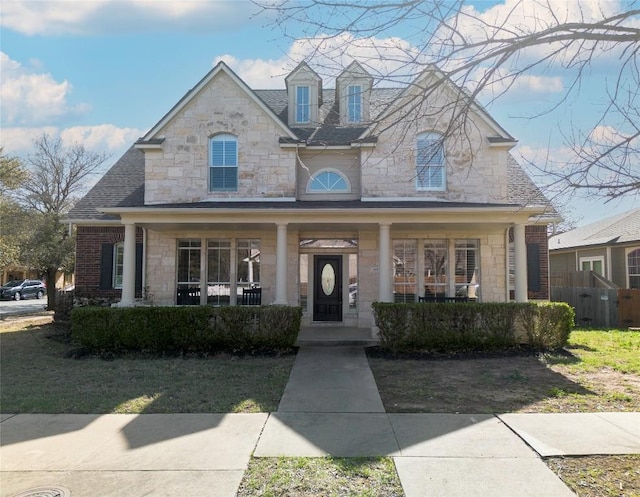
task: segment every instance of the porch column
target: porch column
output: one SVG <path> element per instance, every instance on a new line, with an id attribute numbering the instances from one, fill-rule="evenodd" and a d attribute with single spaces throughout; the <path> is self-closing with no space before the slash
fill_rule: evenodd
<path id="1" fill-rule="evenodd" d="M 129 223 L 125 225 L 125 232 L 123 252 L 123 276 L 121 300 L 118 305 L 122 307 L 130 307 L 134 305 L 135 299 L 135 278 L 136 270 L 135 265 L 136 259 L 135 255 L 136 243 L 136 225 Z"/>
<path id="2" fill-rule="evenodd" d="M 277 229 L 276 252 L 276 280 L 275 284 L 276 288 L 276 292 L 274 304 L 288 304 L 287 293 L 287 223 L 277 223 Z"/>
<path id="3" fill-rule="evenodd" d="M 391 244 L 390 233 L 390 224 L 379 224 L 379 301 L 384 302 L 393 302 L 393 290 L 392 281 L 393 277 L 392 270 Z"/>
<path id="4" fill-rule="evenodd" d="M 525 226 L 522 224 L 514 224 L 514 244 L 515 288 L 515 302 L 528 302 L 527 283 L 527 259 L 525 235 Z"/>

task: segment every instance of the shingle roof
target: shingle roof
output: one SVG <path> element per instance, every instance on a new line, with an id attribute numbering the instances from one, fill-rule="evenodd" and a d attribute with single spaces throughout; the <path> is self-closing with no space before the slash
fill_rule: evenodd
<path id="1" fill-rule="evenodd" d="M 545 196 L 511 154 L 508 154 L 507 166 L 508 180 L 508 185 L 507 198 L 509 203 L 532 207 L 539 207 L 544 208 L 545 212 L 542 218 L 546 218 L 556 220 L 561 218 L 551 202 Z"/>
<path id="2" fill-rule="evenodd" d="M 289 126 L 288 117 L 288 95 L 286 89 L 269 89 L 267 90 L 253 90 L 256 96 L 265 103 L 284 124 L 290 128 L 300 141 L 310 146 L 336 146 L 349 145 L 357 140 L 366 130 L 368 126 L 340 126 L 339 113 L 335 96 L 335 89 L 322 89 L 322 104 L 319 108 L 319 121 L 316 126 L 303 127 Z M 370 111 L 371 117 L 375 117 L 383 111 L 403 90 L 402 88 L 372 88 L 370 96 Z M 280 142 L 285 143 L 294 141 L 285 137 Z M 365 141 L 375 141 L 374 137 Z"/>
<path id="3" fill-rule="evenodd" d="M 593 223 L 550 237 L 549 242 L 549 250 L 555 250 L 588 246 L 611 245 L 640 241 L 640 207 L 615 216 L 609 217 Z"/>
<path id="4" fill-rule="evenodd" d="M 436 201 L 415 199 L 417 200 L 382 200 L 378 201 L 346 200 L 333 201 L 329 200 L 307 201 L 263 201 L 259 200 L 238 202 L 220 201 L 208 201 L 189 203 L 178 203 L 156 204 L 146 207 L 150 210 L 157 209 L 235 209 L 242 210 L 246 209 L 277 210 L 297 209 L 302 210 L 333 209 L 338 209 L 342 211 L 352 209 L 435 209 L 456 208 L 481 209 L 512 208 L 519 207 L 507 204 Z"/>
<path id="5" fill-rule="evenodd" d="M 68 220 L 90 220 L 103 221 L 118 220 L 119 216 L 109 215 L 98 212 L 97 208 L 106 207 L 131 207 L 144 205 L 144 152 L 135 148 L 131 147 L 105 174 L 93 187 L 74 207 L 67 215 Z"/>

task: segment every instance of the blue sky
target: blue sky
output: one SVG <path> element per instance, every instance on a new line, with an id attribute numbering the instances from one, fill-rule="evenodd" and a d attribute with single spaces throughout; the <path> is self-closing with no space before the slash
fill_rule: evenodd
<path id="1" fill-rule="evenodd" d="M 6 153 L 22 156 L 28 153 L 32 139 L 46 132 L 70 143 L 80 140 L 88 149 L 112 153 L 110 164 L 155 123 L 222 58 L 253 88 L 284 88 L 284 77 L 310 49 L 308 42 L 284 37 L 268 16 L 255 16 L 257 8 L 249 1 L 165 0 L 65 0 L 59 1 L 39 0 L 23 1 L 3 0 L 0 4 L 0 92 L 1 115 L 0 142 Z M 592 66 L 591 73 L 584 78 L 580 94 L 557 111 L 531 121 L 525 118 L 548 108 L 558 97 L 569 78 L 560 68 L 549 67 L 543 72 L 521 81 L 488 110 L 520 143 L 513 154 L 529 159 L 551 156 L 561 158 L 568 153 L 559 139 L 560 131 L 576 124 L 588 131 L 602 103 L 602 91 L 612 63 L 604 59 Z M 580 225 L 635 207 L 636 198 L 608 203 L 592 199 L 572 201 L 568 214 Z M 399 27 L 395 32 L 385 33 L 366 45 L 383 51 L 389 47 L 389 37 L 409 43 L 412 33 Z M 473 7 L 484 15 L 500 16 L 516 0 L 506 0 L 506 5 L 499 2 L 475 2 Z M 614 8 L 618 0 L 576 0 L 584 12 Z M 356 49 L 343 54 L 340 62 L 346 62 L 359 55 Z M 297 26 L 288 26 L 288 33 L 295 38 Z"/>

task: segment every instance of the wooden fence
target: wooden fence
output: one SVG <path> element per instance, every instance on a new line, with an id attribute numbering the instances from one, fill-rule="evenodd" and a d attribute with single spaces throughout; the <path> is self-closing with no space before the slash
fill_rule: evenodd
<path id="1" fill-rule="evenodd" d="M 624 329 L 630 327 L 640 327 L 640 290 L 635 289 L 612 289 L 588 287 L 551 287 L 551 301 L 565 302 L 575 308 L 577 326 L 611 328 L 618 327 Z"/>

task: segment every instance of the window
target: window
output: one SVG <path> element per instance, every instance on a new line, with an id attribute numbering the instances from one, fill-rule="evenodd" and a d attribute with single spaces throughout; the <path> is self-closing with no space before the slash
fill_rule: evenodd
<path id="1" fill-rule="evenodd" d="M 602 276 L 605 276 L 604 269 L 604 257 L 580 257 L 580 271 L 592 271 Z"/>
<path id="2" fill-rule="evenodd" d="M 394 301 L 397 303 L 411 303 L 416 301 L 416 284 L 417 244 L 417 240 L 393 240 L 393 247 L 394 279 L 393 289 L 394 293 Z"/>
<path id="3" fill-rule="evenodd" d="M 113 256 L 113 288 L 120 289 L 122 288 L 123 280 L 123 271 L 124 249 L 124 243 L 121 242 L 114 245 Z"/>
<path id="4" fill-rule="evenodd" d="M 331 170 L 325 170 L 317 173 L 310 179 L 306 189 L 308 193 L 342 192 L 347 193 L 350 191 L 350 186 L 348 180 L 339 172 Z"/>
<path id="5" fill-rule="evenodd" d="M 348 86 L 347 97 L 348 117 L 348 121 L 353 123 L 357 123 L 361 122 L 362 118 L 362 87 L 359 85 L 354 85 L 352 86 Z"/>
<path id="6" fill-rule="evenodd" d="M 445 297 L 447 293 L 448 280 L 447 280 L 448 248 L 447 240 L 440 240 L 435 239 L 431 240 L 425 240 L 424 245 L 424 275 L 425 297 Z"/>
<path id="7" fill-rule="evenodd" d="M 260 287 L 260 240 L 237 240 L 237 292 L 242 295 L 242 288 L 251 288 Z"/>
<path id="8" fill-rule="evenodd" d="M 231 244 L 229 240 L 207 240 L 207 303 L 211 305 L 229 305 L 231 293 Z"/>
<path id="9" fill-rule="evenodd" d="M 209 185 L 210 191 L 237 191 L 238 185 L 238 155 L 237 138 L 229 134 L 221 134 L 213 136 L 210 140 L 210 174 Z"/>
<path id="10" fill-rule="evenodd" d="M 298 123 L 308 123 L 310 120 L 310 86 L 296 86 L 296 102 L 295 121 Z"/>
<path id="11" fill-rule="evenodd" d="M 627 254 L 627 263 L 629 282 L 629 288 L 634 289 L 640 289 L 640 249 L 636 249 Z"/>
<path id="12" fill-rule="evenodd" d="M 470 299 L 476 299 L 479 287 L 479 241 L 475 239 L 464 239 L 460 240 L 455 240 L 455 296 L 460 297 L 466 297 Z"/>
<path id="13" fill-rule="evenodd" d="M 197 239 L 178 240 L 177 275 L 177 305 L 200 305 L 200 299 L 201 240 Z"/>
<path id="14" fill-rule="evenodd" d="M 445 170 L 444 149 L 442 141 L 444 137 L 437 133 L 423 133 L 418 135 L 417 139 L 416 162 L 416 166 L 417 190 L 441 191 L 445 190 Z"/>

